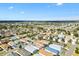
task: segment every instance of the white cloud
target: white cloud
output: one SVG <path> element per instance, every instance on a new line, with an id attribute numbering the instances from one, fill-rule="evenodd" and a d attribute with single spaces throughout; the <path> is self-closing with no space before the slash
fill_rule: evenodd
<path id="1" fill-rule="evenodd" d="M 11 6 L 7 9 L 11 10 L 15 7 Z"/>

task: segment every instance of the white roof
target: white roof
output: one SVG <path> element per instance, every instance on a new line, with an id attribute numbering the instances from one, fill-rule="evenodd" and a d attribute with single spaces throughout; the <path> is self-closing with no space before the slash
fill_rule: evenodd
<path id="1" fill-rule="evenodd" d="M 32 45 L 34 48 L 39 50 L 39 48 L 33 45 Z"/>
<path id="2" fill-rule="evenodd" d="M 49 47 L 55 49 L 59 51 L 61 51 L 61 47 L 63 46 L 52 44 L 50 44 Z"/>
<path id="3" fill-rule="evenodd" d="M 13 46 L 14 45 L 14 41 L 13 43 L 12 41 L 7 44 Z"/>
<path id="4" fill-rule="evenodd" d="M 32 45 L 26 45 L 24 49 L 32 53 L 36 50 L 38 49 L 36 48 Z"/>
<path id="5" fill-rule="evenodd" d="M 59 34 L 58 37 L 60 38 L 64 38 L 64 34 Z"/>
<path id="6" fill-rule="evenodd" d="M 19 41 L 20 40 L 15 40 L 14 42 L 16 45 Z"/>

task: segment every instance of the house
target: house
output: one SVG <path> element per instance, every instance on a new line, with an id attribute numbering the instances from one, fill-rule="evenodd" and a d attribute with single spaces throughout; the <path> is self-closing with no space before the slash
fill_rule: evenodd
<path id="1" fill-rule="evenodd" d="M 31 53 L 34 53 L 39 49 L 34 46 L 32 45 L 27 45 L 23 48 L 26 50 Z"/>
<path id="2" fill-rule="evenodd" d="M 59 54 L 61 51 L 62 46 L 53 44 L 50 44 L 47 48 L 46 46 L 46 51 L 51 52 L 55 55 L 59 55 Z"/>
<path id="3" fill-rule="evenodd" d="M 13 48 L 16 48 L 17 47 L 15 43 L 11 41 L 7 44 Z"/>
<path id="4" fill-rule="evenodd" d="M 47 48 L 45 50 L 52 53 L 54 55 L 58 55 L 59 53 L 59 51 L 49 47 L 45 47 Z"/>
<path id="5" fill-rule="evenodd" d="M 3 44 L 1 45 L 0 46 L 3 50 L 4 48 L 4 51 L 7 51 L 7 48 L 10 46 L 7 44 Z"/>
<path id="6" fill-rule="evenodd" d="M 15 35 L 13 35 L 10 40 L 14 40 L 19 39 L 19 37 Z"/>
<path id="7" fill-rule="evenodd" d="M 43 56 L 41 54 L 37 53 L 37 54 L 32 55 L 34 56 Z"/>
<path id="8" fill-rule="evenodd" d="M 49 47 L 55 49 L 59 51 L 61 51 L 62 46 L 54 44 L 50 44 Z"/>
<path id="9" fill-rule="evenodd" d="M 45 44 L 49 44 L 49 41 L 44 40 L 40 40 L 41 43 Z"/>
<path id="10" fill-rule="evenodd" d="M 61 43 L 63 41 L 61 39 L 57 39 L 59 40 L 57 41 Z"/>
<path id="11" fill-rule="evenodd" d="M 0 42 L 0 46 L 2 44 L 1 40 Z"/>
<path id="12" fill-rule="evenodd" d="M 10 52 L 5 55 L 6 56 L 20 56 L 18 53 L 14 52 Z"/>
<path id="13" fill-rule="evenodd" d="M 0 44 L 6 44 L 11 41 L 7 38 L 0 40 Z"/>
<path id="14" fill-rule="evenodd" d="M 21 38 L 20 41 L 26 43 L 27 41 L 27 39 L 25 38 Z"/>
<path id="15" fill-rule="evenodd" d="M 5 36 L 8 36 L 13 35 L 11 34 L 13 33 L 8 30 L 5 31 Z"/>
<path id="16" fill-rule="evenodd" d="M 13 52 L 15 52 L 19 54 L 21 56 L 30 56 L 32 54 L 30 52 L 22 48 L 23 49 L 18 49 Z"/>
<path id="17" fill-rule="evenodd" d="M 45 44 L 49 44 L 49 41 L 43 40 L 36 40 L 36 42 L 35 40 L 33 44 L 40 49 L 41 48 L 45 46 Z"/>
<path id="18" fill-rule="evenodd" d="M 15 40 L 14 43 L 17 44 L 21 41 L 18 40 Z"/>
<path id="19" fill-rule="evenodd" d="M 75 45 L 77 40 L 77 38 L 73 38 L 72 41 L 72 45 Z"/>
<path id="20" fill-rule="evenodd" d="M 53 54 L 52 53 L 47 51 L 43 48 L 39 50 L 39 54 L 45 56 L 53 56 Z"/>
<path id="21" fill-rule="evenodd" d="M 71 39 L 73 38 L 69 35 L 66 35 L 65 38 L 65 44 L 67 44 L 70 39 Z"/>
<path id="22" fill-rule="evenodd" d="M 63 40 L 65 36 L 64 35 L 63 33 L 62 33 L 58 35 L 58 38 Z"/>
<path id="23" fill-rule="evenodd" d="M 53 37 L 53 41 L 54 41 L 58 40 L 58 36 L 57 35 Z"/>

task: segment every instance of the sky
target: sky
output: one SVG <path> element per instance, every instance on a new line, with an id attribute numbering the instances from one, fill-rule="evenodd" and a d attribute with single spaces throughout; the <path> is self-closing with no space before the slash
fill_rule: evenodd
<path id="1" fill-rule="evenodd" d="M 79 20 L 79 4 L 77 3 L 0 3 L 0 20 L 37 20 L 44 21 L 42 20 L 46 21 L 48 20 L 51 21 L 57 20 L 55 21 L 64 20 Z"/>

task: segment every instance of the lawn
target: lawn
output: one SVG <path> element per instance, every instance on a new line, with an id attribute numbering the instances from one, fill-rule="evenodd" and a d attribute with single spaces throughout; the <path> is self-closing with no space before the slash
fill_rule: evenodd
<path id="1" fill-rule="evenodd" d="M 0 56 L 4 56 L 8 53 L 7 52 L 3 51 L 0 51 Z"/>
<path id="2" fill-rule="evenodd" d="M 73 56 L 79 56 L 79 54 L 75 53 L 75 52 L 74 50 Z M 79 43 L 77 46 L 79 47 Z"/>
<path id="3" fill-rule="evenodd" d="M 78 54 L 74 52 L 73 55 L 74 56 L 79 56 L 79 54 Z"/>

